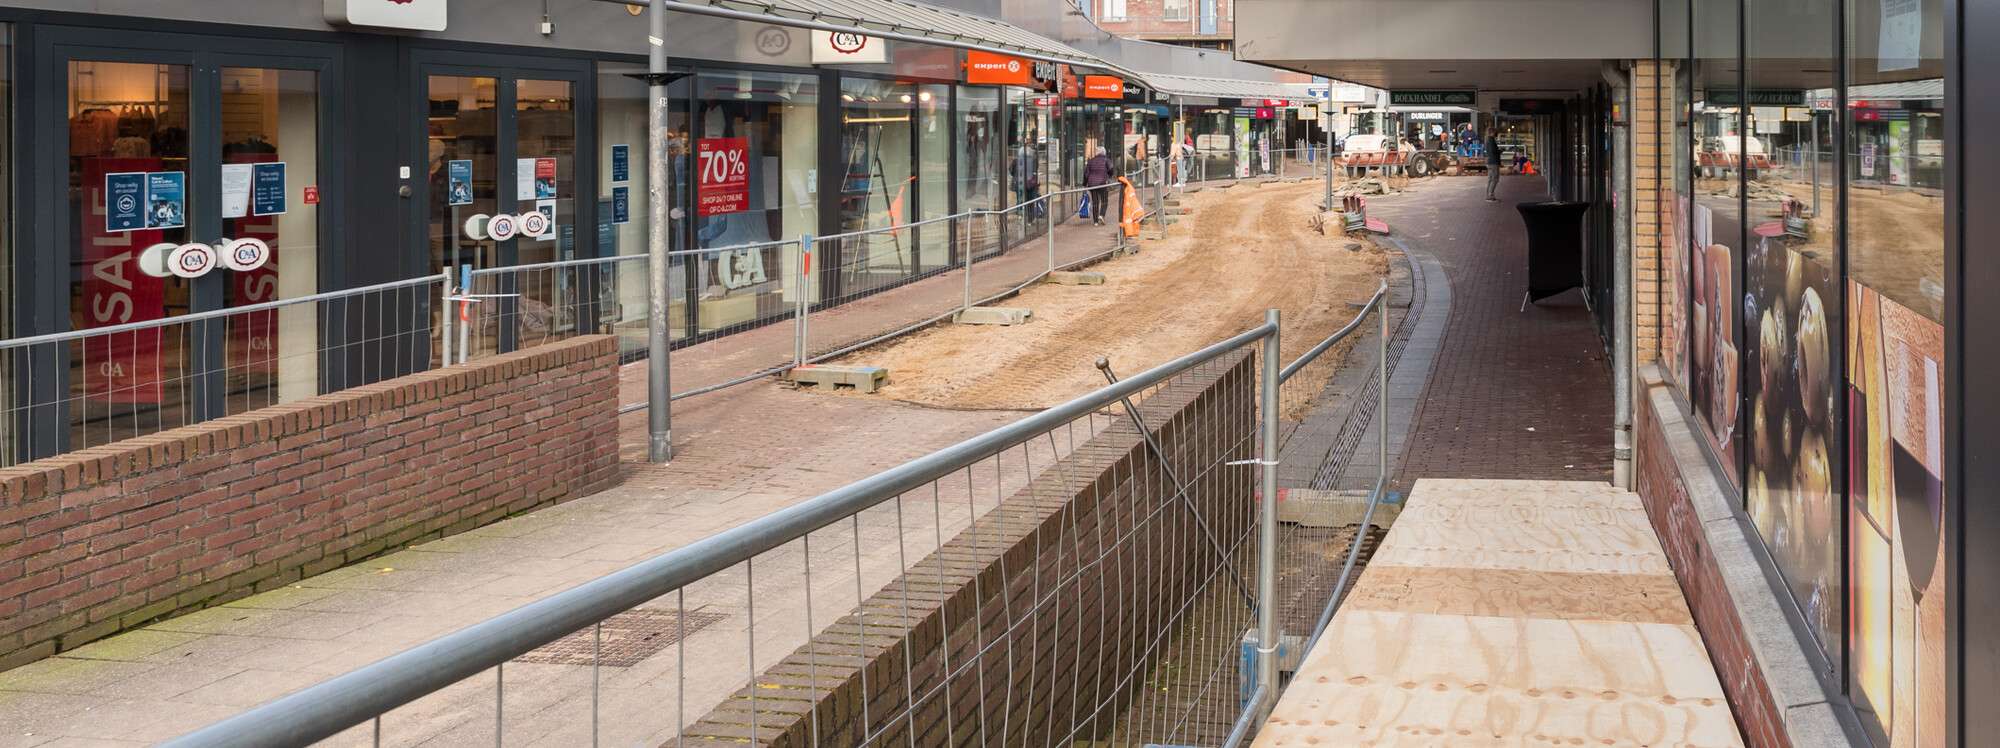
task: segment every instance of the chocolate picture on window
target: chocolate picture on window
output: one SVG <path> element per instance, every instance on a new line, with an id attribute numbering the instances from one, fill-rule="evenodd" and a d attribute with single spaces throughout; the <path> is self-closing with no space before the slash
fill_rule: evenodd
<path id="1" fill-rule="evenodd" d="M 1853 702 L 1871 729 L 1887 732 L 1886 746 L 1944 746 L 1946 604 L 1942 571 L 1947 552 L 1943 522 L 1947 498 L 1943 491 L 1943 326 L 1867 287 L 1848 284 L 1848 369 L 1850 533 L 1852 567 L 1850 666 Z"/>
<path id="2" fill-rule="evenodd" d="M 1745 328 L 1748 467 L 1744 485 L 1746 508 L 1819 643 L 1830 659 L 1838 662 L 1843 611 L 1839 510 L 1842 488 L 1836 455 L 1839 446 L 1838 417 L 1839 273 L 1828 252 L 1800 237 L 1785 235 L 1774 222 L 1753 229 L 1742 302 Z"/>

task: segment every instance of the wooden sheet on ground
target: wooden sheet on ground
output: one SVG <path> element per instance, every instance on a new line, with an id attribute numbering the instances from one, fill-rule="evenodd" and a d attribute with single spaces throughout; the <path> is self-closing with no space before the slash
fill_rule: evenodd
<path id="1" fill-rule="evenodd" d="M 1539 571 L 1372 566 L 1363 574 L 1342 605 L 1344 609 L 1436 614 L 1664 623 L 1680 625 L 1693 623 L 1676 578 L 1669 574 L 1583 574 Z"/>
<path id="2" fill-rule="evenodd" d="M 1506 745 L 1741 746 L 1732 718 L 1698 634 L 1692 626 L 1626 622 L 1568 621 L 1344 610 L 1312 653 L 1255 742 L 1259 748 L 1329 748 L 1333 746 L 1493 746 Z"/>

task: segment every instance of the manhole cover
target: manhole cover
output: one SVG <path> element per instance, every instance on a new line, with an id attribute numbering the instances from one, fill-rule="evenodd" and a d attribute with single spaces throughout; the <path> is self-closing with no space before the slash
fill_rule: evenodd
<path id="1" fill-rule="evenodd" d="M 627 667 L 638 663 L 682 639 L 726 618 L 725 614 L 696 610 L 682 614 L 676 611 L 636 609 L 614 615 L 601 622 L 601 640 L 593 629 L 585 628 L 516 658 L 514 662 L 571 665 L 591 665 L 594 660 L 606 667 Z"/>

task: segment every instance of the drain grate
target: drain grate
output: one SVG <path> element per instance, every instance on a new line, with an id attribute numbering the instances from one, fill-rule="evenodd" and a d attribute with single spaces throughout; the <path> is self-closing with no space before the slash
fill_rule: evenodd
<path id="1" fill-rule="evenodd" d="M 682 614 L 676 611 L 637 609 L 613 615 L 601 623 L 601 641 L 590 628 L 576 632 L 515 658 L 514 662 L 567 665 L 589 665 L 596 661 L 605 667 L 627 667 L 637 664 L 688 636 L 726 618 L 725 614 L 697 610 Z"/>

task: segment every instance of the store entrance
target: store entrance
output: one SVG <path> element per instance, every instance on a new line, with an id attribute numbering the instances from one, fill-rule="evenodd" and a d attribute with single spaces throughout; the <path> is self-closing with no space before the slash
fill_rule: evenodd
<path id="1" fill-rule="evenodd" d="M 68 261 L 42 271 L 50 289 L 67 287 L 67 329 L 77 331 L 145 323 L 310 295 L 320 291 L 321 247 L 329 243 L 320 219 L 321 146 L 331 126 L 321 91 L 335 51 L 317 57 L 211 52 L 225 41 L 166 35 L 46 28 L 38 52 L 39 131 L 59 134 L 38 151 L 46 194 L 67 195 L 61 219 L 48 222 L 49 241 Z M 30 418 L 27 457 L 71 451 L 320 394 L 324 327 L 312 303 L 264 311 L 215 317 L 198 324 L 161 324 L 69 341 L 38 375 L 60 383 Z M 260 239 L 270 250 L 268 262 L 240 272 L 211 261 L 197 274 L 142 270 L 141 257 L 162 246 L 223 248 L 240 239 Z M 255 50 L 252 44 L 227 44 L 231 50 Z"/>
<path id="2" fill-rule="evenodd" d="M 420 185 L 427 272 L 471 279 L 470 293 L 487 298 L 452 309 L 466 325 L 463 340 L 473 354 L 510 351 L 571 330 L 590 319 L 580 287 L 584 272 L 555 268 L 499 274 L 476 272 L 578 259 L 578 210 L 595 202 L 577 200 L 580 177 L 593 166 L 578 155 L 592 153 L 578 104 L 592 73 L 584 63 L 552 59 L 547 67 L 523 67 L 514 61 L 488 60 L 456 53 L 440 61 L 418 60 L 414 89 L 423 92 L 421 130 L 424 174 L 411 176 L 410 183 Z M 540 227 L 537 233 L 491 231 L 495 217 L 508 216 L 513 228 Z M 546 221 L 521 220 L 536 212 Z M 442 356 L 442 342 L 431 355 Z"/>

